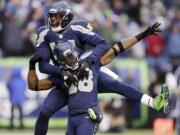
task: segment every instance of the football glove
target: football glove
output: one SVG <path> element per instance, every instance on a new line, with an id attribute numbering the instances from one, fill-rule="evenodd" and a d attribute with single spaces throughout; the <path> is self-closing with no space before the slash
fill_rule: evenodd
<path id="1" fill-rule="evenodd" d="M 89 68 L 90 70 L 92 63 L 93 65 L 93 60 L 89 58 L 88 57 L 87 61 L 86 61 L 82 63 L 81 64 L 78 70 L 77 76 L 79 80 L 82 80 L 86 78 L 87 80 L 89 76 Z"/>
<path id="2" fill-rule="evenodd" d="M 72 73 L 67 70 L 62 70 L 60 76 L 61 74 L 61 76 L 64 80 L 67 86 L 68 87 L 70 87 L 73 83 L 73 85 L 77 85 L 77 83 L 78 81 L 76 76 Z"/>
<path id="3" fill-rule="evenodd" d="M 37 56 L 36 54 L 32 56 L 29 61 L 29 69 L 31 70 L 35 69 L 35 64 L 38 62 L 42 61 L 42 57 L 38 55 Z"/>
<path id="4" fill-rule="evenodd" d="M 162 31 L 157 28 L 162 24 L 158 22 L 155 23 L 153 25 L 149 27 L 143 32 L 137 35 L 136 36 L 137 40 L 139 41 L 143 39 L 148 36 L 153 35 L 157 35 L 157 32 L 161 32 Z"/>

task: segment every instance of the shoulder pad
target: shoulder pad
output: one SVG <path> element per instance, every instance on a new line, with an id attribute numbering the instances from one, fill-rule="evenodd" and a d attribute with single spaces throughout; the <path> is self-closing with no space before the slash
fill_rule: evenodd
<path id="1" fill-rule="evenodd" d="M 37 32 L 36 43 L 36 47 L 39 47 L 42 42 L 44 42 L 44 39 L 47 34 L 49 30 L 49 28 L 45 26 L 41 27 L 40 27 Z"/>
<path id="2" fill-rule="evenodd" d="M 72 25 L 77 25 L 82 26 L 91 30 L 93 30 L 93 28 L 91 24 L 87 21 L 83 20 L 80 20 L 72 22 Z"/>
<path id="3" fill-rule="evenodd" d="M 46 30 L 47 31 L 48 30 L 49 32 L 49 27 L 45 26 L 40 27 L 37 31 L 37 34 L 39 34 L 44 31 Z"/>
<path id="4" fill-rule="evenodd" d="M 93 29 L 90 23 L 89 23 L 85 21 L 79 21 L 72 23 L 71 26 L 70 26 L 73 31 L 77 31 L 84 34 L 92 35 L 96 34 L 93 32 Z"/>

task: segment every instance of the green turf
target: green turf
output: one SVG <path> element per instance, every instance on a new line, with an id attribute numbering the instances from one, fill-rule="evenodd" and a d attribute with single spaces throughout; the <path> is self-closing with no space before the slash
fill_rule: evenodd
<path id="1" fill-rule="evenodd" d="M 33 130 L 35 123 L 36 118 L 25 118 L 25 120 L 24 122 L 26 127 L 30 129 L 21 130 L 15 129 L 12 130 L 8 129 L 0 129 L 0 135 L 31 135 L 33 134 Z M 65 133 L 66 126 L 67 120 L 66 118 L 57 119 L 53 118 L 52 117 L 49 124 L 49 128 L 48 135 L 64 135 Z M 152 131 L 150 130 L 142 130 L 136 129 L 138 130 L 128 130 L 123 133 L 120 134 L 122 135 L 152 135 Z M 8 127 L 9 123 L 8 119 L 2 119 L 1 117 L 0 122 L 0 127 Z M 101 133 L 99 132 L 95 135 L 118 135 L 121 133 Z M 18 126 L 18 121 L 16 118 L 15 123 L 15 125 Z"/>
<path id="2" fill-rule="evenodd" d="M 135 130 L 128 130 L 122 133 L 101 133 L 99 132 L 95 135 L 121 135 L 119 134 L 124 135 L 152 135 L 152 131 L 150 130 L 142 130 L 136 129 L 138 130 L 133 129 Z M 33 130 L 30 129 L 26 130 L 17 130 L 19 129 L 14 130 L 0 129 L 0 135 L 31 135 L 33 134 Z M 50 129 L 48 132 L 48 135 L 63 135 L 65 134 L 65 130 L 54 130 Z"/>
<path id="3" fill-rule="evenodd" d="M 62 128 L 66 128 L 67 122 L 67 118 L 51 118 L 49 122 L 49 127 L 52 128 L 57 128 L 61 127 Z M 35 122 L 37 118 L 24 118 L 24 123 L 25 127 L 29 128 L 33 128 L 35 124 Z M 0 127 L 8 127 L 9 125 L 9 119 L 5 118 L 0 118 Z M 17 117 L 14 121 L 15 126 L 18 126 L 19 124 Z"/>

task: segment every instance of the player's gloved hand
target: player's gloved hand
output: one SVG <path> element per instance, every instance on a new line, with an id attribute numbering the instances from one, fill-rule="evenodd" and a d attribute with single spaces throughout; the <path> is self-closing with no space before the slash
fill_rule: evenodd
<path id="1" fill-rule="evenodd" d="M 86 78 L 87 80 L 89 76 L 89 68 L 90 70 L 92 63 L 93 65 L 93 60 L 89 58 L 84 62 L 82 63 L 81 64 L 78 70 L 77 76 L 79 80 L 82 80 Z"/>
<path id="2" fill-rule="evenodd" d="M 42 61 L 42 57 L 38 55 L 37 56 L 36 54 L 32 56 L 29 61 L 29 69 L 31 70 L 35 69 L 35 64 L 38 62 Z"/>
<path id="3" fill-rule="evenodd" d="M 157 22 L 155 23 L 151 26 L 150 26 L 143 32 L 137 35 L 136 36 L 137 40 L 139 41 L 150 35 L 157 35 L 157 32 L 161 32 L 162 31 L 157 28 L 162 24 L 158 22 Z"/>
<path id="4" fill-rule="evenodd" d="M 67 70 L 62 70 L 61 72 L 61 76 L 64 80 L 67 86 L 70 87 L 72 84 L 77 85 L 77 83 L 78 81 L 76 76 L 72 73 Z"/>

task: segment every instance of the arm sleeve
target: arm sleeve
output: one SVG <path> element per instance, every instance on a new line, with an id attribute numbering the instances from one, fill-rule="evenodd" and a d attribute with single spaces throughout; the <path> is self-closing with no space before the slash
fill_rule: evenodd
<path id="1" fill-rule="evenodd" d="M 78 25 L 72 26 L 72 29 L 77 32 L 77 35 L 79 39 L 82 43 L 84 45 L 88 44 L 93 50 L 93 52 L 91 56 L 90 56 L 94 61 L 99 60 L 100 60 L 100 58 L 110 47 L 102 37 L 93 31 L 93 29 L 90 23 L 85 22 L 81 22 L 81 25 Z"/>
<path id="2" fill-rule="evenodd" d="M 51 57 L 51 53 L 49 49 L 45 47 L 38 47 L 36 51 L 36 55 L 37 54 L 41 56 L 43 60 L 39 63 L 39 68 L 40 72 L 53 75 L 58 76 L 58 75 L 61 70 L 58 66 L 50 64 L 49 63 Z"/>
<path id="3" fill-rule="evenodd" d="M 108 44 L 101 42 L 97 44 L 97 46 L 93 51 L 93 52 L 90 57 L 93 61 L 94 59 L 94 63 L 95 62 L 99 61 L 100 63 L 100 60 L 103 55 L 104 53 L 105 55 L 105 51 L 106 53 L 109 48 L 110 48 Z"/>
<path id="4" fill-rule="evenodd" d="M 43 59 L 42 62 L 39 63 L 39 68 L 40 72 L 52 75 L 56 75 L 56 77 L 59 73 L 61 69 L 57 66 L 50 64 L 49 64 L 51 57 L 51 50 L 50 52 L 48 45 L 47 47 L 48 43 L 46 37 L 46 36 L 48 32 L 48 31 L 45 27 L 41 27 L 38 31 L 37 33 L 38 37 L 37 35 L 36 50 L 36 54 L 40 55 L 42 58 Z"/>

